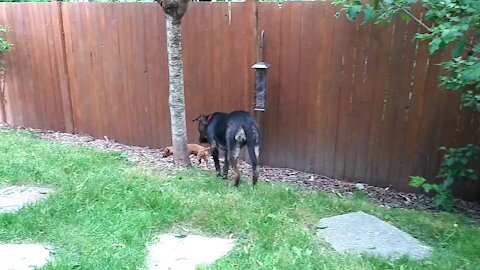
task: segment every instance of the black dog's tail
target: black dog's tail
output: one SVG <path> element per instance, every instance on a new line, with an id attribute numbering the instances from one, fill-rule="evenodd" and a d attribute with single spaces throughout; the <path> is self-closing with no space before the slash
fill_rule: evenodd
<path id="1" fill-rule="evenodd" d="M 258 160 L 257 159 L 257 155 L 255 151 L 255 147 L 259 147 L 258 143 L 260 139 L 260 135 L 257 127 L 257 133 L 258 138 L 255 138 L 255 134 L 254 133 L 253 128 L 256 128 L 255 124 L 252 125 L 247 125 L 243 126 L 245 133 L 247 144 L 247 146 L 252 167 L 254 174 L 256 173 L 257 164 Z"/>

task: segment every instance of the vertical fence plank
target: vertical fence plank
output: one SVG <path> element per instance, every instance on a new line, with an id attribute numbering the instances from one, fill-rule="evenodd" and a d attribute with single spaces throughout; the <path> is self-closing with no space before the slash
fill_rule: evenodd
<path id="1" fill-rule="evenodd" d="M 389 72 L 389 79 L 387 83 L 385 93 L 384 108 L 382 118 L 383 118 L 381 142 L 380 146 L 382 150 L 379 165 L 381 169 L 378 176 L 380 183 L 385 184 L 388 180 L 388 173 L 390 169 L 392 154 L 393 149 L 392 149 L 395 139 L 395 122 L 400 119 L 395 119 L 396 109 L 395 111 L 396 99 L 401 91 L 400 86 L 401 74 L 397 68 L 404 62 L 401 53 L 403 48 L 406 26 L 399 18 L 395 22 L 395 30 L 392 38 L 392 48 L 390 64 L 388 68 Z"/>
<path id="2" fill-rule="evenodd" d="M 167 50 L 166 41 L 166 25 L 165 16 L 162 9 L 157 5 L 156 7 L 157 11 L 156 16 L 158 19 L 158 30 L 160 33 L 158 37 L 157 44 L 155 44 L 159 47 L 155 51 L 155 58 L 159 63 L 159 69 L 158 71 L 161 75 L 160 79 L 157 83 L 157 101 L 155 105 L 160 107 L 158 113 L 161 115 L 159 116 L 160 122 L 160 131 L 162 135 L 163 141 L 163 145 L 171 145 L 171 129 L 170 124 L 169 105 L 168 100 L 169 92 L 168 87 L 169 83 L 168 74 L 168 60 L 166 54 Z"/>
<path id="3" fill-rule="evenodd" d="M 309 124 L 308 118 L 308 111 L 303 109 L 308 106 L 308 96 L 309 90 L 308 86 L 312 80 L 311 73 L 314 64 L 306 52 L 310 51 L 315 48 L 312 43 L 314 16 L 314 2 L 303 2 L 299 14 L 293 16 L 300 16 L 300 21 L 298 27 L 298 31 L 300 35 L 306 37 L 300 41 L 298 59 L 299 63 L 297 77 L 298 77 L 296 87 L 295 87 L 297 95 L 296 111 L 294 114 L 296 118 L 292 126 L 295 133 L 295 138 L 294 143 L 295 147 L 293 155 L 296 157 L 293 164 L 287 164 L 287 166 L 294 166 L 302 170 L 309 170 L 308 158 L 305 154 L 307 147 L 307 139 L 308 135 L 305 131 L 305 127 Z"/>
<path id="4" fill-rule="evenodd" d="M 345 37 L 344 33 L 347 21 L 330 16 L 339 10 L 326 2 L 324 8 L 324 15 L 321 17 L 327 20 L 324 24 L 320 24 L 318 32 L 324 27 L 327 29 L 333 29 L 333 33 L 329 37 L 329 32 L 323 31 L 323 36 L 319 42 L 325 42 L 323 54 L 328 55 L 327 60 L 319 74 L 326 74 L 325 78 L 327 81 L 324 85 L 326 93 L 324 100 L 325 112 L 325 125 L 324 127 L 326 136 L 325 141 L 325 148 L 323 155 L 324 161 L 324 174 L 331 177 L 334 177 L 334 172 L 336 148 L 335 148 L 337 137 L 338 112 L 340 92 L 341 81 L 338 76 L 342 71 L 342 65 L 343 45 L 345 41 Z M 314 126 L 314 129 L 308 132 L 314 134 L 318 127 Z M 322 115 L 317 114 L 319 118 Z M 314 141 L 312 138 L 308 141 Z M 322 155 L 322 153 L 317 154 Z"/>
<path id="5" fill-rule="evenodd" d="M 377 69 L 378 71 L 374 77 L 368 78 L 375 81 L 373 83 L 373 102 L 369 109 L 370 113 L 369 116 L 370 120 L 368 136 L 369 140 L 368 145 L 366 180 L 379 184 L 381 184 L 384 179 L 379 175 L 382 168 L 380 164 L 380 155 L 383 150 L 381 147 L 382 126 L 384 122 L 384 112 L 385 90 L 387 86 L 389 78 L 388 68 L 390 64 L 390 58 L 388 57 L 391 53 L 393 42 L 393 35 L 395 30 L 395 26 L 385 27 L 378 25 L 374 28 L 371 39 L 374 42 L 378 44 L 379 49 L 377 52 Z"/>
<path id="6" fill-rule="evenodd" d="M 66 33 L 63 22 L 64 21 L 63 2 L 57 0 L 51 11 L 50 17 L 52 22 L 51 37 L 54 41 L 53 51 L 60 52 L 55 58 L 57 70 L 56 73 L 59 79 L 59 85 L 61 93 L 61 103 L 64 116 L 65 132 L 74 133 L 75 129 L 73 120 L 71 99 L 67 59 L 65 37 Z"/>
<path id="7" fill-rule="evenodd" d="M 150 131 L 147 142 L 148 146 L 153 147 L 161 145 L 162 146 L 166 145 L 167 143 L 163 137 L 166 137 L 167 132 L 161 132 L 162 130 L 159 113 L 166 104 L 158 103 L 157 102 L 159 94 L 156 94 L 162 89 L 159 85 L 161 80 L 160 67 L 159 61 L 155 58 L 160 47 L 159 40 L 162 33 L 158 28 L 159 14 L 158 5 L 154 8 L 142 4 L 143 14 L 143 18 L 144 30 L 143 36 L 144 36 L 145 47 L 144 60 L 145 64 L 144 69 L 145 88 L 148 107 L 147 113 L 149 116 Z M 167 71 L 162 70 L 164 74 Z"/>
<path id="8" fill-rule="evenodd" d="M 428 47 L 428 43 L 422 42 L 418 44 L 418 50 L 415 61 L 415 66 L 414 79 L 411 92 L 412 94 L 411 107 L 407 130 L 407 136 L 405 148 L 406 150 L 405 156 L 407 160 L 407 164 L 405 166 L 405 171 L 410 173 L 413 175 L 419 175 L 422 172 L 416 171 L 415 164 L 416 155 L 420 143 L 419 130 L 421 129 L 423 114 L 423 108 L 425 100 L 429 100 L 431 98 L 425 94 L 426 86 L 425 88 L 428 66 L 429 66 Z"/>
<path id="9" fill-rule="evenodd" d="M 258 5 L 258 34 L 265 29 L 264 36 L 265 34 L 264 60 L 270 64 L 270 66 L 267 71 L 266 82 L 266 109 L 264 113 L 262 135 L 266 139 L 262 140 L 262 163 L 267 163 L 273 166 L 279 166 L 279 156 L 276 149 L 280 149 L 278 132 L 280 120 L 278 116 L 280 108 L 279 104 L 280 74 L 280 64 L 281 34 L 282 32 L 280 27 L 281 23 L 281 10 L 278 4 L 274 5 L 267 3 L 260 2 Z"/>
<path id="10" fill-rule="evenodd" d="M 357 181 L 356 177 L 363 174 L 355 170 L 358 160 L 363 160 L 363 157 L 357 157 L 358 149 L 367 143 L 368 139 L 363 136 L 365 127 L 363 122 L 362 124 L 362 108 L 364 93 L 370 90 L 365 88 L 365 84 L 363 80 L 365 67 L 366 55 L 368 47 L 369 37 L 368 33 L 370 26 L 363 24 L 357 24 L 356 39 L 353 51 L 354 63 L 353 61 L 351 82 L 348 87 L 351 89 L 349 99 L 349 109 L 347 118 L 348 128 L 347 135 L 345 139 L 346 144 L 345 155 L 345 165 L 344 170 L 346 179 L 354 179 Z"/>
<path id="11" fill-rule="evenodd" d="M 212 63 L 217 64 L 214 66 L 210 66 L 210 75 L 212 83 L 212 88 L 213 94 L 208 97 L 209 102 L 209 106 L 205 108 L 203 113 L 209 113 L 217 111 L 223 111 L 222 105 L 223 96 L 225 95 L 223 85 L 224 76 L 223 72 L 224 68 L 222 64 L 224 59 L 228 57 L 223 54 L 221 47 L 226 46 L 225 41 L 225 31 L 223 31 L 223 25 L 225 20 L 228 20 L 226 10 L 221 6 L 226 6 L 219 3 L 212 3 L 212 14 L 210 28 L 211 26 L 211 39 L 209 40 L 211 44 L 215 44 L 212 49 Z M 194 137 L 198 138 L 198 132 L 195 128 L 194 133 L 195 133 Z M 190 82 L 194 83 L 194 77 Z M 195 32 L 194 28 L 189 31 Z"/>
<path id="12" fill-rule="evenodd" d="M 341 59 L 337 59 L 337 61 L 342 61 L 343 65 L 342 72 L 338 75 L 341 82 L 340 95 L 340 99 L 338 109 L 338 122 L 337 127 L 338 129 L 335 150 L 335 157 L 334 176 L 341 178 L 348 178 L 346 173 L 347 148 L 346 148 L 348 140 L 349 130 L 349 117 L 351 106 L 351 99 L 353 87 L 353 69 L 355 62 L 355 53 L 358 36 L 357 34 L 357 23 L 348 23 L 346 29 L 347 37 L 345 38 L 344 51 Z"/>
<path id="13" fill-rule="evenodd" d="M 396 69 L 401 71 L 396 73 L 395 80 L 392 80 L 392 84 L 396 84 L 399 88 L 394 97 L 395 107 L 395 114 L 393 118 L 395 122 L 394 131 L 394 137 L 391 143 L 392 153 L 390 157 L 389 173 L 388 174 L 389 179 L 398 179 L 399 185 L 403 185 L 405 189 L 408 188 L 408 174 L 405 169 L 408 163 L 405 145 L 407 144 L 408 132 L 408 123 L 411 119 L 411 104 L 413 95 L 412 88 L 412 77 L 415 71 L 414 66 L 416 63 L 415 61 L 417 41 L 412 39 L 415 33 L 420 30 L 419 25 L 411 20 L 406 26 L 403 42 L 403 58 L 401 63 Z M 412 12 L 418 13 L 418 8 Z"/>
<path id="14" fill-rule="evenodd" d="M 368 151 L 369 141 L 370 115 L 369 111 L 372 110 L 375 94 L 374 79 L 379 70 L 377 69 L 379 44 L 375 39 L 373 32 L 378 30 L 374 25 L 369 24 L 367 29 L 364 30 L 367 37 L 364 46 L 364 60 L 359 64 L 359 68 L 357 85 L 361 85 L 361 91 L 356 91 L 356 106 L 353 114 L 358 114 L 357 125 L 357 140 L 356 145 L 355 168 L 354 178 L 358 181 L 365 181 L 367 177 Z"/>
<path id="15" fill-rule="evenodd" d="M 282 147 L 286 154 L 282 155 L 282 159 L 279 164 L 282 167 L 293 166 L 295 163 L 295 128 L 297 108 L 298 92 L 297 80 L 299 69 L 299 61 L 298 56 L 301 41 L 299 28 L 301 20 L 301 3 L 285 2 L 282 6 L 282 14 L 281 27 L 283 32 L 281 42 L 282 46 L 280 56 L 282 60 L 280 68 L 280 100 L 279 104 L 280 110 L 279 117 L 281 125 L 279 129 L 280 141 L 279 145 Z"/>

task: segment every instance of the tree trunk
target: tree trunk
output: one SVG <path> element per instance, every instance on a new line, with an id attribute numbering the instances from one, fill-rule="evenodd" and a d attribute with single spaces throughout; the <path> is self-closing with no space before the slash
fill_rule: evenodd
<path id="1" fill-rule="evenodd" d="M 166 18 L 167 44 L 169 75 L 169 100 L 171 121 L 171 125 L 173 149 L 174 154 L 173 155 L 175 166 L 187 167 L 191 165 L 188 153 L 187 146 L 186 118 L 185 109 L 184 87 L 183 72 L 183 63 L 181 39 L 181 20 L 176 19 L 171 16 L 167 15 Z"/>

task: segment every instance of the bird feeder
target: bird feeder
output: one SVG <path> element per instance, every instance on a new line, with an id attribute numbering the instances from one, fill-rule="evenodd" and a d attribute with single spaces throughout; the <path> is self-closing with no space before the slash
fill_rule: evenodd
<path id="1" fill-rule="evenodd" d="M 264 62 L 258 62 L 251 67 L 256 70 L 255 71 L 256 75 L 255 86 L 255 106 L 254 110 L 257 111 L 265 111 L 266 91 L 266 72 L 269 66 L 270 66 L 268 63 Z"/>

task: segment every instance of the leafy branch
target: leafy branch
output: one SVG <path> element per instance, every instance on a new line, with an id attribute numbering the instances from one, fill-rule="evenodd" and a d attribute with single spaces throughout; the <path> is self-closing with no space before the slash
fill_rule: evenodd
<path id="1" fill-rule="evenodd" d="M 5 69 L 4 68 L 3 63 L 4 65 L 4 60 L 2 54 L 3 52 L 8 50 L 9 49 L 14 45 L 7 40 L 6 41 L 5 35 L 10 31 L 9 27 L 4 26 L 0 25 L 0 72 L 3 73 Z"/>
<path id="2" fill-rule="evenodd" d="M 413 14 L 407 9 L 404 7 L 397 4 L 394 4 L 398 7 L 404 12 L 418 23 L 423 27 L 429 32 L 432 32 L 432 29 L 429 27 L 422 21 Z"/>
<path id="3" fill-rule="evenodd" d="M 0 102 L 4 103 L 5 101 L 5 80 L 4 82 L 5 69 L 4 64 L 5 62 L 3 58 L 3 53 L 9 49 L 14 45 L 8 41 L 5 37 L 8 32 L 10 31 L 9 27 L 4 26 L 0 25 Z M 5 110 L 4 106 L 0 106 L 0 107 L 2 111 L 2 115 L 5 116 Z"/>
<path id="4" fill-rule="evenodd" d="M 333 5 L 342 5 L 342 10 L 337 14 L 344 12 L 349 20 L 356 20 L 361 14 L 364 21 L 372 21 L 376 24 L 381 23 L 390 23 L 398 14 L 404 21 L 414 20 L 427 32 L 421 33 L 416 33 L 415 38 L 420 40 L 429 42 L 429 53 L 432 54 L 451 45 L 451 59 L 440 64 L 447 75 L 440 76 L 440 87 L 447 90 L 461 93 L 461 103 L 463 108 L 472 110 L 478 114 L 480 110 L 480 1 L 476 0 L 372 0 L 368 2 L 356 0 L 334 0 Z M 472 161 L 477 160 L 480 154 L 480 148 L 477 141 L 475 144 L 469 144 L 464 147 L 454 148 L 441 147 L 440 150 L 445 152 L 437 178 L 443 179 L 443 184 L 429 184 L 424 178 L 415 176 L 411 178 L 410 186 L 421 187 L 427 192 L 434 191 L 436 195 L 434 204 L 449 210 L 453 205 L 453 197 L 450 189 L 455 181 L 477 180 L 477 172 L 471 168 Z M 423 17 L 416 16 L 411 10 L 414 5 L 422 7 L 424 11 Z"/>

